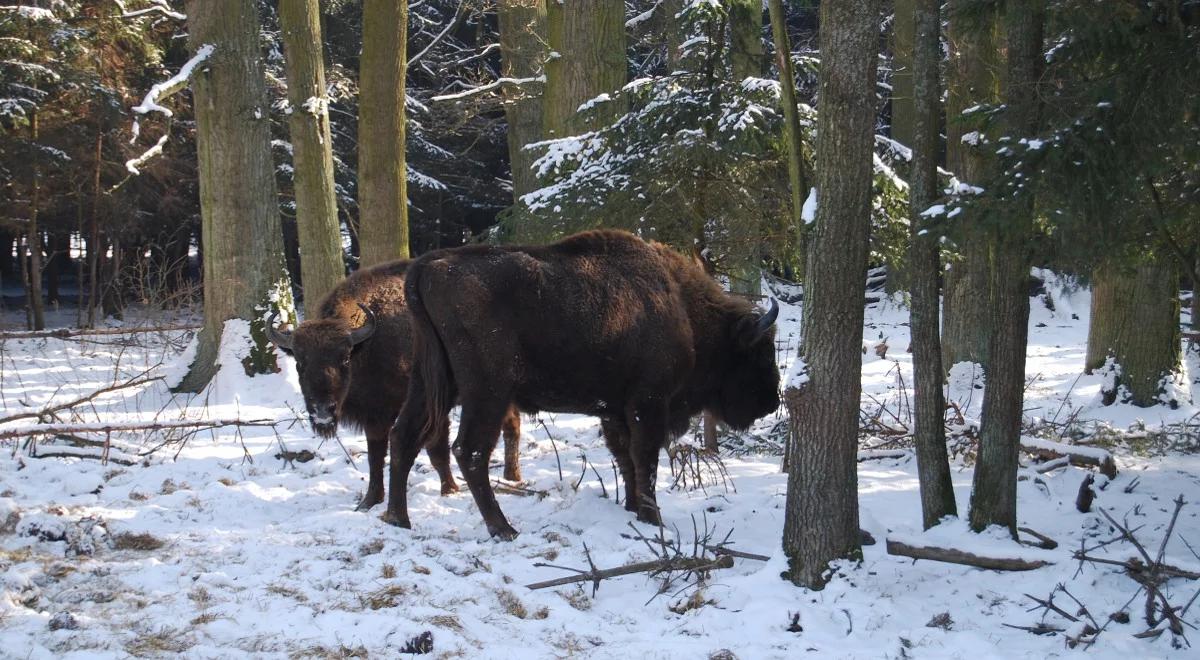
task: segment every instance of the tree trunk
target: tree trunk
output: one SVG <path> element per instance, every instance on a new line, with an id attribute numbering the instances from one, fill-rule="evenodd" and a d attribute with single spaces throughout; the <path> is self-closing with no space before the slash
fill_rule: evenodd
<path id="1" fill-rule="evenodd" d="M 406 149 L 405 79 L 407 67 L 407 0 L 363 0 L 363 45 L 360 60 L 359 124 L 358 129 L 358 186 L 360 265 L 367 266 L 410 256 L 406 178 Z"/>
<path id="2" fill-rule="evenodd" d="M 1085 369 L 1089 373 L 1102 366 L 1110 355 L 1121 369 L 1112 391 L 1104 391 L 1106 405 L 1114 402 L 1117 388 L 1123 386 L 1128 390 L 1133 404 L 1144 407 L 1159 403 L 1161 379 L 1179 370 L 1181 359 L 1179 325 L 1179 269 L 1173 257 L 1156 258 L 1150 257 L 1135 266 L 1129 271 L 1110 264 L 1096 267 L 1092 280 L 1092 304 Z"/>
<path id="3" fill-rule="evenodd" d="M 194 53 L 205 45 L 213 45 L 213 53 L 191 79 L 196 119 L 202 229 L 204 309 L 205 324 L 200 334 L 196 357 L 179 388 L 184 391 L 200 391 L 210 380 L 217 370 L 216 360 L 225 321 L 236 318 L 249 321 L 253 342 L 242 364 L 249 375 L 277 371 L 274 348 L 265 339 L 265 319 L 272 310 L 279 309 L 285 318 L 294 317 L 286 271 L 283 266 L 280 221 L 271 152 L 267 99 L 259 39 L 258 4 L 250 0 L 216 3 L 205 0 L 187 0 L 189 49 Z"/>
<path id="4" fill-rule="evenodd" d="M 577 134 L 609 124 L 625 112 L 625 103 L 619 99 L 606 100 L 587 113 L 578 113 L 580 106 L 604 93 L 612 94 L 620 90 L 627 81 L 625 6 L 623 0 L 590 0 L 586 2 L 547 2 L 547 34 L 550 52 L 545 68 L 547 79 L 545 87 L 543 110 L 543 134 L 547 139 Z"/>
<path id="5" fill-rule="evenodd" d="M 825 585 L 829 563 L 839 558 L 861 558 L 856 469 L 858 420 L 861 390 L 861 342 L 864 311 L 862 299 L 867 260 L 870 219 L 878 4 L 872 0 L 848 0 L 836 3 L 823 3 L 820 8 L 820 48 L 823 58 L 820 74 L 817 148 L 819 205 L 809 247 L 802 355 L 807 367 L 807 382 L 789 387 L 786 394 L 791 426 L 788 486 L 783 544 L 789 559 L 788 577 L 796 584 L 818 589 Z"/>
<path id="6" fill-rule="evenodd" d="M 731 34 L 731 49 L 730 56 L 733 81 L 739 82 L 749 77 L 762 78 L 765 61 L 762 36 L 763 17 L 761 0 L 731 0 L 729 7 L 729 22 Z M 730 272 L 730 291 L 755 299 L 761 296 L 761 229 L 743 245 L 735 246 Z"/>
<path id="7" fill-rule="evenodd" d="M 894 25 L 891 42 L 893 54 L 890 104 L 891 108 L 891 138 L 908 147 L 912 147 L 914 138 L 916 121 L 914 66 L 916 29 L 915 16 L 918 0 L 895 0 Z"/>
<path id="8" fill-rule="evenodd" d="M 530 78 L 542 74 L 545 58 L 546 0 L 499 0 L 498 11 L 502 65 L 502 76 L 513 78 Z M 537 179 L 532 169 L 534 154 L 523 150 L 524 146 L 541 139 L 542 123 L 542 98 L 538 88 L 526 85 L 519 88 L 507 86 L 503 90 L 504 106 L 508 127 L 507 136 L 514 204 L 519 203 L 521 197 L 538 187 Z M 519 227 L 514 239 L 518 242 L 525 242 Z"/>
<path id="9" fill-rule="evenodd" d="M 786 18 L 781 0 L 770 0 L 768 5 L 781 91 L 781 100 L 784 116 L 784 138 L 788 153 L 788 168 L 791 203 L 791 225 L 794 229 L 797 247 L 801 255 L 805 253 L 806 228 L 802 218 L 803 204 L 809 193 L 810 181 L 804 162 L 802 136 L 798 112 L 794 70 L 792 65 L 790 41 L 787 33 Z"/>
<path id="10" fill-rule="evenodd" d="M 317 0 L 282 0 L 280 4 L 280 21 L 286 55 L 288 90 L 290 107 L 289 127 L 293 150 L 294 186 L 301 258 L 301 268 L 306 316 L 315 319 L 321 299 L 344 278 L 345 269 L 342 255 L 334 177 L 328 103 L 326 92 L 319 4 Z"/>
<path id="11" fill-rule="evenodd" d="M 42 292 L 42 273 L 43 269 L 42 254 L 42 239 L 39 225 L 41 174 L 35 151 L 34 161 L 30 169 L 31 179 L 29 218 L 27 229 L 27 242 L 29 253 L 28 284 L 27 282 L 29 308 L 31 315 L 31 326 L 33 330 L 41 330 L 45 328 L 44 304 Z M 35 109 L 30 114 L 30 142 L 36 145 L 39 139 L 39 112 Z"/>
<path id="12" fill-rule="evenodd" d="M 949 27 L 946 37 L 949 45 L 946 135 L 947 168 L 963 183 L 979 186 L 988 179 L 987 156 L 961 140 L 969 127 L 962 117 L 962 111 L 977 104 L 998 102 L 1000 57 L 997 38 L 998 21 L 991 7 L 978 7 L 967 0 L 951 0 L 949 4 Z M 979 232 L 970 231 L 956 237 L 961 259 L 952 262 L 946 275 L 943 302 L 942 356 L 945 370 L 963 361 L 987 364 L 988 313 L 987 252 L 986 241 Z"/>
<path id="13" fill-rule="evenodd" d="M 1194 275 L 1192 277 L 1191 319 L 1190 324 L 1192 331 L 1200 331 L 1200 279 Z M 1195 272 L 1200 273 L 1200 250 L 1197 250 L 1197 255 L 1195 259 Z"/>
<path id="14" fill-rule="evenodd" d="M 1007 221 L 990 232 L 989 289 L 990 293 L 988 361 L 985 366 L 986 379 L 980 433 L 980 448 L 975 469 L 969 519 L 972 530 L 981 531 L 990 525 L 1003 526 L 1016 539 L 1016 478 L 1021 427 L 1029 311 L 1028 281 L 1029 277 L 1028 244 L 1032 239 L 1033 201 L 1029 192 L 1018 190 L 1000 198 Z M 1039 105 L 1036 86 L 1041 73 L 1044 0 L 1007 0 L 1004 9 L 1007 61 L 1004 95 L 1007 113 L 1005 130 L 1009 136 L 1032 135 L 1038 127 Z"/>
<path id="15" fill-rule="evenodd" d="M 939 284 L 940 264 L 937 233 L 925 232 L 927 221 L 921 214 L 938 196 L 937 166 L 939 149 L 940 88 L 939 83 L 940 39 L 939 0 L 918 0 L 908 5 L 914 16 L 901 16 L 898 1 L 896 23 L 914 18 L 915 32 L 912 63 L 913 105 L 912 141 L 913 157 L 910 185 L 910 213 L 911 239 L 908 270 L 911 287 L 911 327 L 915 390 L 914 403 L 915 433 L 923 524 L 925 528 L 935 526 L 943 517 L 957 515 L 944 432 L 945 403 L 944 399 L 939 332 Z"/>

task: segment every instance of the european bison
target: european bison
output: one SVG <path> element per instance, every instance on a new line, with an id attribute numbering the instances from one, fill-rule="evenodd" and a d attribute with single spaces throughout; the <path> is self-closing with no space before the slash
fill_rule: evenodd
<path id="1" fill-rule="evenodd" d="M 364 511 L 383 500 L 383 465 L 387 450 L 387 432 L 406 399 L 412 352 L 410 318 L 404 298 L 404 276 L 410 261 L 401 260 L 359 270 L 338 285 L 322 301 L 318 318 L 303 321 L 294 331 L 276 329 L 272 315 L 267 330 L 270 341 L 296 359 L 301 388 L 312 427 L 321 437 L 334 437 L 339 425 L 364 430 L 367 442 L 370 474 L 368 489 L 357 508 Z M 439 417 L 437 431 L 427 446 L 428 455 L 441 480 L 442 495 L 459 491 L 450 469 L 447 419 Z M 505 479 L 520 481 L 517 457 L 520 428 L 518 413 L 514 410 L 502 420 L 505 443 Z"/>
<path id="2" fill-rule="evenodd" d="M 415 363 L 407 400 L 391 431 L 390 492 L 385 520 L 400 526 L 410 527 L 406 498 L 407 477 L 424 435 L 461 399 L 463 416 L 453 451 L 491 535 L 511 540 L 516 534 L 499 508 L 487 476 L 488 459 L 506 412 L 512 403 L 524 411 L 572 412 L 597 416 L 626 485 L 626 507 L 647 523 L 660 523 L 654 490 L 659 452 L 669 440 L 687 430 L 690 417 L 703 410 L 738 429 L 777 409 L 779 380 L 773 337 L 778 305 L 762 314 L 747 301 L 726 295 L 696 262 L 666 247 L 619 231 L 590 231 L 547 246 L 508 247 L 472 246 L 431 252 L 412 262 L 405 287 L 413 320 Z"/>

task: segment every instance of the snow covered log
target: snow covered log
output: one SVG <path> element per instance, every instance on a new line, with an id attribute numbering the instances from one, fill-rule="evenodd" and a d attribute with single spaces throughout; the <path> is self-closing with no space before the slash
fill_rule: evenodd
<path id="1" fill-rule="evenodd" d="M 913 545 L 895 539 L 889 538 L 886 545 L 888 554 L 971 566 L 992 570 L 1015 571 L 1027 571 L 1037 569 L 1054 563 L 1046 560 L 1014 557 L 985 556 L 953 548 Z"/>
<path id="2" fill-rule="evenodd" d="M 1103 474 L 1111 479 L 1116 477 L 1118 471 L 1112 456 L 1108 451 L 1098 448 L 1066 444 L 1029 436 L 1022 436 L 1020 441 L 1022 450 L 1044 460 L 1052 460 L 1067 457 L 1072 465 L 1095 467 Z"/>

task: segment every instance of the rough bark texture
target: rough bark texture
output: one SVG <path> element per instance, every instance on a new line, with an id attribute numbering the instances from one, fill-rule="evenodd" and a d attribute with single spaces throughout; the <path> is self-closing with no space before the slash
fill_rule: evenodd
<path id="1" fill-rule="evenodd" d="M 808 382 L 788 389 L 786 397 L 791 424 L 787 499 L 783 545 L 789 560 L 788 578 L 800 585 L 820 589 L 826 581 L 829 562 L 841 558 L 861 558 L 856 472 L 858 416 L 861 391 L 861 338 L 864 312 L 862 301 L 870 224 L 878 4 L 872 0 L 850 0 L 820 5 L 822 67 L 820 72 L 817 153 L 820 202 L 809 247 L 802 355 L 807 365 Z"/>
<path id="2" fill-rule="evenodd" d="M 1200 278 L 1193 276 L 1192 279 L 1191 320 L 1190 324 L 1192 330 L 1200 331 Z M 1200 273 L 1200 251 L 1198 251 L 1194 268 L 1195 272 Z"/>
<path id="3" fill-rule="evenodd" d="M 270 144 L 268 103 L 260 49 L 257 4 L 250 0 L 225 1 L 189 0 L 187 4 L 189 49 L 194 53 L 205 44 L 211 44 L 216 50 L 191 79 L 196 120 L 202 220 L 203 285 L 205 325 L 200 334 L 196 358 L 179 389 L 198 392 L 216 372 L 215 361 L 225 320 L 244 318 L 259 330 L 245 365 L 248 372 L 259 373 L 276 370 L 274 352 L 260 330 L 274 291 L 287 289 L 286 274 L 283 268 L 281 230 Z"/>
<path id="4" fill-rule="evenodd" d="M 405 91 L 407 24 L 407 0 L 363 0 L 363 45 L 360 60 L 358 148 L 358 189 L 360 265 L 367 266 L 410 256 L 409 245 L 405 149 L 406 137 Z"/>
<path id="5" fill-rule="evenodd" d="M 546 51 L 545 46 L 546 0 L 499 0 L 498 15 L 503 76 L 513 78 L 530 78 L 542 74 Z M 514 203 L 518 202 L 521 196 L 536 189 L 537 181 L 532 169 L 534 154 L 522 150 L 523 146 L 541 139 L 542 123 L 542 101 L 540 87 L 526 85 L 521 87 L 504 86 L 504 106 L 508 128 L 507 137 L 511 170 Z M 513 238 L 518 242 L 524 242 L 519 235 Z"/>
<path id="6" fill-rule="evenodd" d="M 975 469 L 969 520 L 972 530 L 981 531 L 989 525 L 1004 526 L 1016 538 L 1016 480 L 1022 413 L 1029 311 L 1028 281 L 1029 271 L 1027 248 L 1032 236 L 1033 201 L 1030 194 L 1015 190 L 1002 199 L 1006 222 L 990 232 L 989 249 L 990 333 L 980 434 L 980 448 Z M 1008 114 L 1005 128 L 1009 136 L 1031 135 L 1037 129 L 1039 104 L 1036 90 L 1041 68 L 1044 0 L 1006 0 L 1004 21 L 1008 55 L 1004 93 Z"/>
<path id="7" fill-rule="evenodd" d="M 913 18 L 916 32 L 913 48 L 913 133 L 912 137 L 913 159 L 910 186 L 910 223 L 912 230 L 908 269 L 911 291 L 911 325 L 915 391 L 914 402 L 915 432 L 923 523 L 926 529 L 935 525 L 945 516 L 957 514 L 944 434 L 944 400 L 939 329 L 939 283 L 940 263 L 936 232 L 922 233 L 926 219 L 919 215 L 939 196 L 936 172 L 939 149 L 939 112 L 940 106 L 939 67 L 939 0 L 917 0 L 908 5 L 913 13 L 912 17 L 899 15 L 901 3 L 897 3 L 897 23 Z"/>
<path id="8" fill-rule="evenodd" d="M 1148 406 L 1158 404 L 1161 378 L 1179 370 L 1181 340 L 1178 319 L 1180 314 L 1178 293 L 1179 269 L 1174 258 L 1164 257 L 1158 259 L 1150 258 L 1130 268 L 1105 265 L 1094 269 L 1092 284 L 1092 303 L 1085 368 L 1089 373 L 1103 365 L 1111 355 L 1122 370 L 1116 384 L 1127 388 L 1135 405 Z"/>
<path id="9" fill-rule="evenodd" d="M 964 10 L 970 0 L 951 0 L 949 7 L 947 92 L 946 149 L 947 167 L 961 182 L 981 186 L 988 176 L 986 156 L 963 142 L 962 137 L 972 129 L 962 118 L 962 111 L 976 104 L 996 102 L 999 98 L 999 78 L 997 21 L 992 9 L 974 6 Z M 961 259 L 951 264 L 944 283 L 942 344 L 943 365 L 946 370 L 962 360 L 986 364 L 988 336 L 987 328 L 988 298 L 986 241 L 977 231 L 958 237 Z"/>
<path id="10" fill-rule="evenodd" d="M 623 0 L 590 0 L 586 2 L 548 2 L 547 7 L 547 33 L 550 51 L 546 64 L 547 83 L 545 87 L 543 125 L 545 137 L 550 138 L 576 134 L 610 122 L 624 113 L 624 105 L 619 99 L 603 102 L 589 113 L 590 121 L 577 112 L 580 106 L 603 93 L 612 93 L 621 89 L 627 81 L 625 6 Z"/>
<path id="11" fill-rule="evenodd" d="M 321 300 L 343 279 L 345 270 L 342 255 L 334 179 L 330 130 L 325 82 L 319 7 L 317 0 L 281 0 L 280 19 L 286 55 L 289 104 L 292 110 L 289 121 L 293 155 L 295 200 L 301 258 L 301 279 L 303 283 L 306 317 L 316 318 Z"/>

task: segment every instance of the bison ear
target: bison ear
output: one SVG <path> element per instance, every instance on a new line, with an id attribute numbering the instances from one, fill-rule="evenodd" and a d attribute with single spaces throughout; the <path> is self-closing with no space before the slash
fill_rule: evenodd
<path id="1" fill-rule="evenodd" d="M 737 340 L 741 348 L 748 348 L 756 343 L 764 337 L 774 325 L 779 313 L 779 308 L 776 300 L 772 299 L 770 307 L 766 312 L 754 312 L 746 314 L 739 320 L 737 328 Z"/>

